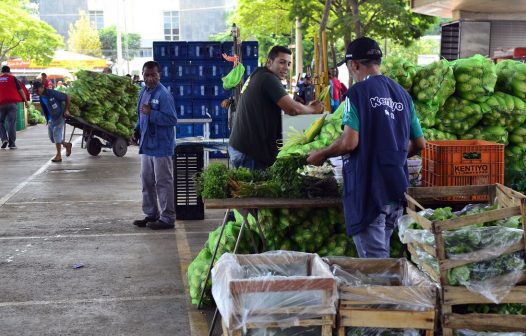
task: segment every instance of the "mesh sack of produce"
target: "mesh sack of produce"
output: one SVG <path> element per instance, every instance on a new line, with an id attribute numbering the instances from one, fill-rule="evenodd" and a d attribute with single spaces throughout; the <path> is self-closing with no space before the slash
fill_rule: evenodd
<path id="1" fill-rule="evenodd" d="M 477 125 L 469 130 L 460 137 L 463 140 L 483 140 L 495 142 L 500 143 L 507 145 L 508 143 L 508 132 L 505 127 L 499 126 L 489 126 Z"/>
<path id="2" fill-rule="evenodd" d="M 410 91 L 413 83 L 413 79 L 416 73 L 417 69 L 416 65 L 409 61 L 401 57 L 387 56 L 382 62 L 381 70 L 384 75 L 394 80 L 408 91 Z"/>
<path id="3" fill-rule="evenodd" d="M 272 324 L 278 327 L 298 326 L 301 320 L 307 320 L 326 317 L 331 319 L 335 317 L 338 297 L 336 281 L 327 264 L 317 255 L 297 252 L 281 251 L 273 251 L 260 254 L 243 255 L 225 254 L 218 261 L 212 271 L 212 292 L 213 296 L 226 327 L 230 330 L 237 330 L 246 328 L 249 324 Z M 269 313 L 261 314 L 261 310 Z M 280 314 L 272 314 L 273 310 Z"/>
<path id="4" fill-rule="evenodd" d="M 505 167 L 514 171 L 521 171 L 526 170 L 526 143 L 517 144 L 509 145 L 505 148 Z"/>
<path id="5" fill-rule="evenodd" d="M 489 59 L 481 55 L 473 55 L 475 56 L 454 61 L 453 66 L 456 83 L 456 89 L 455 94 L 465 99 L 473 101 L 480 102 L 487 96 L 494 92 L 497 79 L 496 69 L 494 63 Z"/>
<path id="6" fill-rule="evenodd" d="M 427 105 L 423 103 L 416 101 L 414 104 L 415 110 L 420 122 L 421 126 L 425 128 L 431 128 L 435 126 L 436 120 L 436 114 L 438 113 L 439 107 L 438 105 Z"/>
<path id="7" fill-rule="evenodd" d="M 498 78 L 497 85 L 498 88 L 503 91 L 514 95 L 522 99 L 526 99 L 526 64 L 518 61 L 510 60 L 505 60 L 500 62 L 496 66 L 497 74 Z"/>
<path id="8" fill-rule="evenodd" d="M 524 123 L 526 119 L 526 104 L 520 99 L 516 97 L 499 91 L 485 100 L 480 105 L 484 115 L 483 122 L 486 125 L 494 126 L 496 125 L 506 127 L 507 130 L 511 132 L 520 125 Z"/>
<path id="9" fill-rule="evenodd" d="M 434 128 L 424 128 L 423 130 L 424 136 L 426 140 L 456 140 L 458 139 L 456 135 L 451 133 L 442 131 Z"/>
<path id="10" fill-rule="evenodd" d="M 429 105 L 442 106 L 449 96 L 453 94 L 455 90 L 455 80 L 452 66 L 450 64 L 447 60 L 439 60 L 423 67 L 418 70 L 414 78 L 411 92 L 413 99 L 422 103 Z"/>
<path id="11" fill-rule="evenodd" d="M 205 245 L 198 255 L 192 262 L 189 266 L 187 272 L 189 291 L 192 302 L 192 304 L 198 304 L 200 294 L 203 287 L 206 276 L 212 257 L 211 253 Z M 210 293 L 205 294 L 205 303 L 211 303 L 211 298 Z M 209 289 L 212 284 L 210 278 L 207 285 Z"/>
<path id="12" fill-rule="evenodd" d="M 483 115 L 481 107 L 477 104 L 455 96 L 451 96 L 447 100 L 443 107 L 438 111 L 436 118 L 441 121 L 436 126 L 436 128 L 442 131 L 454 134 L 458 136 L 462 135 L 477 124 L 482 119 Z"/>

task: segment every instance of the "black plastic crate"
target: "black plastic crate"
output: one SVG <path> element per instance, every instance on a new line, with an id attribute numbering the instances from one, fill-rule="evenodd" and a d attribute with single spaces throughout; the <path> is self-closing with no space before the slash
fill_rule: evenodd
<path id="1" fill-rule="evenodd" d="M 204 149 L 202 144 L 187 144 L 183 143 L 176 146 L 174 161 L 174 189 L 175 197 L 176 219 L 181 220 L 200 220 L 204 219 L 204 205 L 201 197 L 197 195 L 194 180 L 195 174 L 203 172 L 204 160 Z"/>

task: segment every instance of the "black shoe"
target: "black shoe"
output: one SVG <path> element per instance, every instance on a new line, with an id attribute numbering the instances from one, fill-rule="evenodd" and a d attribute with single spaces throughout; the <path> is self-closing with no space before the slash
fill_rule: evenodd
<path id="1" fill-rule="evenodd" d="M 3 149 L 5 149 L 8 145 L 8 141 L 3 141 L 1 147 Z"/>
<path id="2" fill-rule="evenodd" d="M 174 228 L 174 224 L 173 223 L 171 224 L 166 223 L 160 220 L 156 220 L 158 221 L 147 223 L 147 227 L 153 230 L 157 230 L 172 229 Z"/>
<path id="3" fill-rule="evenodd" d="M 11 144 L 9 144 L 9 149 L 14 150 L 18 149 L 17 148 L 15 144 L 13 143 Z"/>
<path id="4" fill-rule="evenodd" d="M 137 226 L 138 227 L 146 227 L 147 223 L 152 222 L 154 222 L 158 219 L 152 218 L 147 217 L 141 220 L 137 220 L 133 221 L 133 225 Z"/>

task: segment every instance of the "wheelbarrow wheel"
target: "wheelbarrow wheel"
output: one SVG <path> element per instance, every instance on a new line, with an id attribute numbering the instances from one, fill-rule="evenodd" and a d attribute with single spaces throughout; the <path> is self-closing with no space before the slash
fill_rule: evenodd
<path id="1" fill-rule="evenodd" d="M 122 157 L 126 154 L 128 145 L 127 141 L 120 137 L 117 137 L 112 144 L 112 149 L 114 154 L 118 157 Z"/>
<path id="2" fill-rule="evenodd" d="M 101 141 L 97 138 L 89 138 L 87 141 L 86 146 L 87 150 L 90 155 L 95 156 L 99 155 L 102 149 L 102 145 Z"/>

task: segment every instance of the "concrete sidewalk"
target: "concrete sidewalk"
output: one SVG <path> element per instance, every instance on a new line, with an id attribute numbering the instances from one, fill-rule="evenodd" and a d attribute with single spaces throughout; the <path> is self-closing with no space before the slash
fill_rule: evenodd
<path id="1" fill-rule="evenodd" d="M 72 156 L 57 164 L 49 162 L 54 154 L 54 146 L 48 141 L 46 125 L 37 125 L 18 133 L 17 150 L 0 150 L 0 335 L 157 335 L 206 335 L 211 312 L 200 312 L 190 305 L 186 283 L 186 268 L 202 247 L 210 231 L 219 225 L 223 215 L 222 211 L 208 212 L 205 221 L 177 221 L 175 230 L 158 232 L 134 227 L 131 223 L 134 219 L 142 218 L 139 173 L 140 165 L 137 147 L 129 147 L 127 155 L 118 159 L 110 150 L 94 157 L 79 147 L 80 139 L 76 137 Z M 76 269 L 75 264 L 84 265 Z"/>

